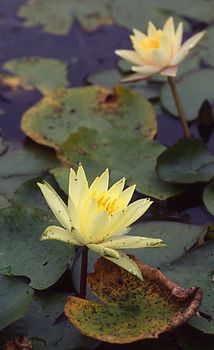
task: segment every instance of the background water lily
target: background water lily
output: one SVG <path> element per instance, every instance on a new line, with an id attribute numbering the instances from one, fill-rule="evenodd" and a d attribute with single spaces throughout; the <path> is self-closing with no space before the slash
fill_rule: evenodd
<path id="1" fill-rule="evenodd" d="M 148 78 L 148 77 L 158 73 L 167 76 L 176 76 L 178 64 L 186 57 L 189 52 L 199 41 L 206 32 L 202 31 L 194 35 L 182 44 L 183 28 L 183 24 L 181 21 L 175 31 L 174 21 L 171 16 L 166 22 L 163 29 L 157 29 L 153 23 L 149 21 L 148 26 L 147 35 L 136 29 L 133 30 L 133 35 L 130 36 L 134 50 L 115 50 L 116 54 L 136 65 L 131 68 L 136 73 L 127 78 L 123 79 L 123 81 L 139 80 Z"/>
<path id="2" fill-rule="evenodd" d="M 107 168 L 101 176 L 96 177 L 90 187 L 83 168 L 80 164 L 76 174 L 72 168 L 70 169 L 68 207 L 48 183 L 38 183 L 39 186 L 47 202 L 57 219 L 63 227 L 55 226 L 49 226 L 43 233 L 41 239 L 46 240 L 51 239 L 63 241 L 78 246 L 85 246 L 94 251 L 142 279 L 142 275 L 137 264 L 126 255 L 120 252 L 116 249 L 157 247 L 162 246 L 162 240 L 153 238 L 126 235 L 130 230 L 129 226 L 141 216 L 143 215 L 153 202 L 149 199 L 141 199 L 129 204 L 131 198 L 135 189 L 135 185 L 131 186 L 124 190 L 125 178 L 123 178 L 109 188 L 109 172 Z"/>

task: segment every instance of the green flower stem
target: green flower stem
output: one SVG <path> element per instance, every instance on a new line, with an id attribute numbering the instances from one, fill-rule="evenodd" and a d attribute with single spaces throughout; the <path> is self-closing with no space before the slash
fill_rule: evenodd
<path id="1" fill-rule="evenodd" d="M 191 136 L 187 121 L 185 115 L 184 110 L 179 97 L 176 85 L 175 79 L 173 77 L 169 77 L 168 75 L 168 80 L 172 93 L 176 106 L 178 112 L 182 125 L 184 133 L 184 137 L 189 138 L 191 138 Z"/>
<path id="2" fill-rule="evenodd" d="M 81 273 L 80 288 L 80 292 L 79 296 L 84 299 L 86 298 L 86 292 L 87 280 L 87 276 L 88 258 L 88 248 L 87 246 L 83 246 L 82 249 L 82 256 Z"/>

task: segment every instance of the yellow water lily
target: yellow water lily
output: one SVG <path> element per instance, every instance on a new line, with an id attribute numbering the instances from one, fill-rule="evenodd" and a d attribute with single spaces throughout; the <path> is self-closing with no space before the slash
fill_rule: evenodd
<path id="1" fill-rule="evenodd" d="M 131 186 L 124 190 L 125 178 L 122 179 L 109 188 L 109 172 L 107 168 L 100 176 L 96 177 L 92 184 L 89 186 L 83 167 L 80 165 L 76 173 L 71 167 L 70 171 L 68 195 L 68 206 L 48 183 L 38 183 L 38 184 L 49 206 L 62 227 L 58 226 L 48 226 L 41 236 L 41 240 L 58 240 L 78 246 L 85 246 L 127 270 L 142 279 L 142 275 L 137 265 L 125 254 L 118 251 L 117 249 L 157 247 L 161 245 L 162 240 L 152 238 L 137 236 L 130 236 L 126 235 L 130 230 L 130 225 L 143 215 L 153 202 L 149 199 L 140 199 L 130 204 L 129 203 L 135 189 L 135 185 Z"/>
<path id="2" fill-rule="evenodd" d="M 123 79 L 123 81 L 141 80 L 158 73 L 165 76 L 176 76 L 178 65 L 187 55 L 192 48 L 198 43 L 205 33 L 205 31 L 202 31 L 194 35 L 182 44 L 183 28 L 183 24 L 181 21 L 175 31 L 174 21 L 171 16 L 166 22 L 163 29 L 157 29 L 153 23 L 149 21 L 148 26 L 147 35 L 136 29 L 133 29 L 133 33 L 130 37 L 134 50 L 115 50 L 116 54 L 125 59 L 133 63 L 132 70 L 136 73 L 127 78 Z"/>

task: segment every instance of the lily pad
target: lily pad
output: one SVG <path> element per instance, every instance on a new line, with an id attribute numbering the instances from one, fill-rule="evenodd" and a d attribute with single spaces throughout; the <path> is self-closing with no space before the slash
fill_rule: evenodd
<path id="1" fill-rule="evenodd" d="M 15 321 L 23 316 L 27 311 L 32 301 L 33 295 L 33 289 L 29 287 L 26 283 L 20 279 L 13 277 L 8 277 L 0 275 L 0 330 L 4 328 Z"/>
<path id="2" fill-rule="evenodd" d="M 154 109 L 150 103 L 139 93 L 133 90 L 119 86 L 112 91 L 95 86 L 81 88 L 63 89 L 46 96 L 23 115 L 21 126 L 26 135 L 39 143 L 53 147 L 57 149 L 68 137 L 71 133 L 75 132 L 81 127 L 92 127 L 103 133 L 113 126 L 117 129 L 119 134 L 121 128 L 126 128 L 143 137 L 148 137 L 153 138 L 157 130 L 157 126 Z"/>
<path id="3" fill-rule="evenodd" d="M 2 209 L 10 206 L 10 202 L 5 197 L 0 195 L 0 209 Z"/>
<path id="4" fill-rule="evenodd" d="M 213 275 L 214 247 L 214 241 L 208 241 L 208 242 L 194 250 L 190 252 L 180 259 L 171 264 L 170 267 L 164 269 L 163 271 L 167 276 L 183 286 L 190 287 L 194 285 L 200 286 L 202 290 L 203 294 L 202 303 L 200 309 L 200 317 L 195 317 L 188 322 L 193 326 L 205 332 L 214 334 L 214 320 L 213 297 Z"/>
<path id="5" fill-rule="evenodd" d="M 213 93 L 212 93 L 214 77 L 214 69 L 200 69 L 202 70 L 183 76 L 177 84 L 178 93 L 185 111 L 186 117 L 189 122 L 197 118 L 199 110 L 204 100 L 208 100 L 212 104 L 214 101 Z M 161 91 L 161 102 L 164 108 L 168 111 L 173 115 L 178 117 L 177 111 L 172 95 L 170 88 L 168 84 L 165 84 Z"/>
<path id="6" fill-rule="evenodd" d="M 25 89 L 30 90 L 36 88 L 44 94 L 46 94 L 56 89 L 66 87 L 69 83 L 66 78 L 67 74 L 67 68 L 65 63 L 58 60 L 48 58 L 38 57 L 28 57 L 24 58 L 20 58 L 8 61 L 4 63 L 3 68 L 16 76 L 19 80 L 19 85 L 24 87 Z"/>
<path id="7" fill-rule="evenodd" d="M 203 201 L 208 211 L 213 215 L 214 215 L 214 181 L 212 181 L 204 188 L 203 195 Z"/>
<path id="8" fill-rule="evenodd" d="M 36 146 L 32 144 L 26 145 L 13 145 L 11 144 L 9 149 L 4 154 L 0 155 L 0 194 L 7 198 L 11 198 L 14 192 L 19 186 L 23 182 L 29 179 L 40 175 L 44 173 L 49 169 L 59 165 L 59 160 L 58 162 L 53 152 L 43 147 Z"/>
<path id="9" fill-rule="evenodd" d="M 50 33 L 63 35 L 68 33 L 73 23 L 74 19 L 76 16 L 85 29 L 90 30 L 96 29 L 99 25 L 112 23 L 112 18 L 110 17 L 109 6 L 109 0 L 90 0 L 90 4 L 85 0 L 64 0 L 59 1 L 57 0 L 38 0 L 35 2 L 30 1 L 20 7 L 18 13 L 20 17 L 24 17 L 26 19 L 25 24 L 27 26 L 41 25 L 44 31 Z"/>
<path id="10" fill-rule="evenodd" d="M 26 335 L 32 342 L 34 350 L 64 350 L 93 348 L 99 343 L 96 341 L 88 338 L 80 334 L 76 329 L 71 327 L 67 320 L 64 320 L 62 314 L 64 305 L 68 296 L 66 293 L 49 293 L 49 295 L 34 295 L 32 305 L 26 316 L 21 320 L 12 325 L 0 333 L 0 345 L 11 339 L 13 335 L 17 336 L 17 327 L 19 330 L 19 334 Z"/>
<path id="11" fill-rule="evenodd" d="M 103 86 L 109 88 L 113 88 L 119 83 L 123 76 L 115 69 L 108 69 L 110 70 L 105 70 L 95 74 L 91 75 L 87 78 L 87 81 L 92 84 Z M 158 84 L 154 84 L 150 83 L 149 84 L 147 80 L 145 80 L 135 83 L 126 83 L 125 85 L 142 93 L 146 98 L 150 99 L 159 97 L 160 92 L 160 88 Z"/>
<path id="12" fill-rule="evenodd" d="M 158 270 L 143 264 L 135 260 L 144 275 L 144 282 L 141 282 L 139 279 L 112 263 L 100 258 L 95 265 L 95 272 L 88 275 L 88 282 L 90 287 L 103 303 L 102 304 L 71 296 L 65 306 L 65 313 L 71 323 L 79 329 L 82 333 L 98 339 L 113 343 L 129 343 L 140 339 L 151 338 L 157 338 L 159 334 L 178 326 L 190 318 L 197 310 L 200 304 L 201 294 L 200 289 L 196 288 L 185 289 L 180 287 L 169 280 Z"/>
<path id="13" fill-rule="evenodd" d="M 214 157 L 209 151 L 205 143 L 200 139 L 180 139 L 177 143 L 170 147 L 166 150 L 158 157 L 157 162 L 157 172 L 159 177 L 163 180 L 167 182 L 174 183 L 185 183 L 206 182 L 210 180 L 214 177 Z"/>
<path id="14" fill-rule="evenodd" d="M 30 280 L 30 286 L 36 289 L 43 289 L 47 288 L 56 282 L 66 269 L 66 266 L 74 254 L 74 249 L 69 245 L 59 242 L 41 242 L 40 239 L 41 234 L 48 225 L 53 224 L 53 216 L 41 210 L 28 208 L 9 208 L 0 210 L 0 230 L 1 234 L 0 239 L 0 273 L 8 275 L 20 275 L 28 277 Z"/>
<path id="15" fill-rule="evenodd" d="M 165 147 L 157 142 L 151 140 L 138 137 L 129 131 L 120 129 L 119 133 L 116 128 L 112 128 L 105 132 L 105 136 L 93 129 L 82 128 L 76 133 L 72 134 L 68 139 L 61 147 L 59 154 L 60 159 L 70 165 L 77 165 L 80 161 L 86 170 L 90 182 L 100 173 L 109 167 L 112 181 L 116 181 L 125 176 L 129 185 L 133 184 L 137 185 L 137 190 L 142 193 L 158 199 L 165 199 L 180 193 L 184 190 L 183 187 L 170 185 L 166 184 L 158 179 L 155 171 L 156 161 L 157 157 L 165 150 Z"/>

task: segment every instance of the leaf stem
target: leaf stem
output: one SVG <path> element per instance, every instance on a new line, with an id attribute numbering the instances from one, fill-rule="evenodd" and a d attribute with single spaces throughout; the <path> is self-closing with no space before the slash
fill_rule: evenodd
<path id="1" fill-rule="evenodd" d="M 87 246 L 83 246 L 82 249 L 82 256 L 81 271 L 80 288 L 80 294 L 79 296 L 84 299 L 86 298 L 86 294 L 87 278 L 88 259 L 88 248 Z"/>
<path id="2" fill-rule="evenodd" d="M 172 93 L 176 106 L 178 112 L 182 125 L 184 133 L 184 137 L 189 138 L 191 138 L 191 136 L 187 121 L 185 115 L 184 110 L 179 97 L 176 85 L 175 79 L 172 77 L 168 76 L 168 80 Z"/>

